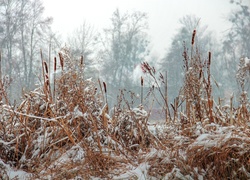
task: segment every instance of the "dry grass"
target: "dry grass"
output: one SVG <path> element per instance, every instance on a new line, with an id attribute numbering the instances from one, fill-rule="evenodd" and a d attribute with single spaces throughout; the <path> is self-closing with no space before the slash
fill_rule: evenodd
<path id="1" fill-rule="evenodd" d="M 90 179 L 94 177 L 106 179 L 111 179 L 144 163 L 149 164 L 145 178 L 154 177 L 158 179 L 197 179 L 202 176 L 206 179 L 250 179 L 250 157 L 249 102 L 245 90 L 246 80 L 249 70 L 242 61 L 237 77 L 242 90 L 240 103 L 239 107 L 233 107 L 232 100 L 229 106 L 223 106 L 220 102 L 216 103 L 212 95 L 212 86 L 210 69 L 212 61 L 212 54 L 208 51 L 208 57 L 203 58 L 195 44 L 196 30 L 193 32 L 190 56 L 185 45 L 183 54 L 185 69 L 184 83 L 180 96 L 176 98 L 175 103 L 171 105 L 174 111 L 174 117 L 171 116 L 167 98 L 161 90 L 156 74 L 156 70 L 147 63 L 142 64 L 144 71 L 152 77 L 163 100 L 166 113 L 166 123 L 161 125 L 155 125 L 154 131 L 149 130 L 148 121 L 150 113 L 143 109 L 143 79 L 141 79 L 141 103 L 137 108 L 132 108 L 130 103 L 126 99 L 121 89 L 116 106 L 112 110 L 112 117 L 108 112 L 107 90 L 106 83 L 99 80 L 99 85 L 89 80 L 85 80 L 83 72 L 84 66 L 82 57 L 79 61 L 71 59 L 70 53 L 66 48 L 59 53 L 59 65 L 54 61 L 54 71 L 61 69 L 60 77 L 53 75 L 54 79 L 51 83 L 47 64 L 42 57 L 43 85 L 25 95 L 22 102 L 14 107 L 4 104 L 0 104 L 0 159 L 11 166 L 32 173 L 31 179 L 44 179 L 48 178 L 59 179 L 72 179 L 77 178 Z M 2 90 L 1 98 L 8 102 Z M 184 109 L 177 108 L 182 104 L 186 105 Z M 164 81 L 163 75 L 160 73 L 160 81 Z M 0 168 L 1 172 L 6 174 L 4 168 Z M 3 90 L 3 84 L 1 80 L 1 87 Z M 151 89 L 149 95 L 155 90 Z M 135 178 L 136 174 L 130 177 Z"/>
<path id="2" fill-rule="evenodd" d="M 219 136 L 215 146 L 208 147 L 205 145 L 199 145 L 190 146 L 187 151 L 188 164 L 192 167 L 198 167 L 200 171 L 205 169 L 206 173 L 206 177 L 210 179 L 215 179 L 219 178 L 226 179 L 249 179 L 250 165 L 249 161 L 250 159 L 250 144 L 249 135 L 244 138 L 240 137 L 236 132 L 235 137 L 233 135 L 229 139 L 222 135 Z"/>

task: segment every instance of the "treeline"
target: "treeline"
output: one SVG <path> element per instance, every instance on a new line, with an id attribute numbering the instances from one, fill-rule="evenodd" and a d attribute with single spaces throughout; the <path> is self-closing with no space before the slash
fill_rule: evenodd
<path id="1" fill-rule="evenodd" d="M 229 1 L 235 4 L 235 9 L 227 18 L 231 25 L 231 28 L 225 32 L 222 40 L 218 41 L 212 32 L 209 32 L 206 25 L 203 25 L 198 17 L 187 15 L 180 19 L 181 26 L 174 35 L 171 46 L 166 52 L 163 58 L 154 56 L 149 53 L 152 46 L 148 33 L 148 18 L 147 14 L 139 11 L 122 13 L 118 9 L 113 12 L 110 25 L 99 33 L 91 24 L 84 22 L 68 36 L 66 45 L 75 61 L 80 63 L 80 57 L 83 57 L 85 66 L 84 70 L 85 78 L 98 78 L 107 83 L 110 104 L 114 104 L 117 98 L 116 95 L 119 89 L 127 88 L 127 97 L 132 97 L 131 92 L 140 93 L 140 78 L 137 71 L 140 67 L 141 62 L 146 60 L 156 68 L 160 72 L 165 75 L 167 84 L 169 101 L 173 101 L 180 93 L 181 87 L 183 83 L 184 71 L 183 67 L 184 59 L 182 52 L 191 51 L 192 47 L 190 34 L 196 30 L 195 42 L 198 43 L 192 46 L 199 50 L 201 62 L 206 62 L 208 55 L 208 49 L 211 53 L 211 57 L 212 85 L 219 87 L 214 90 L 213 95 L 222 97 L 237 91 L 239 86 L 236 81 L 232 81 L 237 74 L 239 61 L 240 58 L 250 56 L 250 33 L 249 29 L 250 25 L 249 7 L 245 5 L 240 1 Z M 57 54 L 62 45 L 58 34 L 52 31 L 51 26 L 54 20 L 50 17 L 44 17 L 44 7 L 42 1 L 38 0 L 10 0 L 1 2 L 0 7 L 1 15 L 0 13 L 1 71 L 2 86 L 1 89 L 5 89 L 9 98 L 13 103 L 13 100 L 19 100 L 21 93 L 35 88 L 37 84 L 41 83 L 41 60 L 45 60 L 50 64 L 52 60 Z M 150 77 L 146 77 L 141 73 L 144 77 L 144 84 L 149 88 L 154 85 L 151 81 Z M 250 91 L 246 81 L 244 91 Z M 162 88 L 166 85 L 161 84 Z M 164 103 L 159 101 L 158 104 Z"/>
<path id="2" fill-rule="evenodd" d="M 38 56 L 40 53 L 40 49 L 47 49 L 52 43 L 55 47 L 60 45 L 55 43 L 57 42 L 56 35 L 52 32 L 51 27 L 53 20 L 51 17 L 44 17 L 44 7 L 42 1 L 38 0 L 10 0 L 6 1 L 1 1 L 0 6 L 0 31 L 1 67 L 1 71 L 3 82 L 3 88 L 8 89 L 8 95 L 12 100 L 19 99 L 21 89 L 26 90 L 33 89 L 39 78 L 40 73 L 38 69 Z"/>

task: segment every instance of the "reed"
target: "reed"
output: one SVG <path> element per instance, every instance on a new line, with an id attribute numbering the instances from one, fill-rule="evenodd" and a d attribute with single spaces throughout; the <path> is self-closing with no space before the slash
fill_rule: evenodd
<path id="1" fill-rule="evenodd" d="M 46 63 L 41 52 L 42 69 L 44 85 L 26 93 L 21 103 L 15 106 L 0 104 L 0 159 L 18 169 L 22 169 L 32 174 L 31 179 L 51 178 L 56 179 L 74 179 L 78 178 L 89 179 L 93 178 L 102 179 L 114 179 L 134 169 L 138 169 L 146 165 L 147 169 L 143 174 L 144 179 L 154 178 L 159 179 L 198 179 L 202 177 L 206 179 L 249 179 L 250 168 L 249 163 L 250 156 L 249 103 L 245 90 L 250 70 L 249 66 L 241 59 L 236 77 L 242 90 L 238 107 L 233 105 L 233 94 L 231 97 L 229 106 L 224 106 L 221 97 L 217 105 L 213 98 L 212 73 L 211 75 L 212 52 L 208 52 L 208 56 L 202 57 L 198 47 L 198 41 L 194 43 L 197 33 L 195 29 L 192 34 L 191 53 L 184 43 L 183 61 L 184 71 L 184 83 L 179 94 L 170 105 L 173 110 L 173 121 L 168 107 L 167 74 L 164 76 L 146 62 L 141 63 L 144 73 L 148 73 L 154 82 L 148 93 L 144 96 L 145 79 L 141 77 L 140 82 L 141 87 L 138 105 L 128 100 L 125 93 L 130 93 L 131 97 L 136 93 L 121 88 L 115 106 L 110 114 L 108 108 L 107 84 L 99 79 L 97 83 L 84 79 L 83 71 L 79 72 L 79 61 L 74 65 L 69 53 L 66 49 L 58 53 L 62 74 L 55 76 L 57 68 L 57 61 L 54 57 L 54 90 L 53 95 L 54 101 L 49 100 L 51 96 L 50 89 L 49 74 L 50 64 Z M 148 103 L 148 96 L 154 96 L 154 90 L 158 90 L 163 101 L 167 120 L 163 123 L 151 123 L 149 119 L 154 101 Z M 129 174 L 126 179 L 139 178 L 136 174 Z M 81 56 L 80 62 L 81 69 L 84 65 L 84 60 Z M 5 174 L 6 170 L 0 166 L 0 173 Z M 151 104 L 151 110 L 144 109 L 149 103 Z M 4 81 L 0 81 L 1 88 L 5 86 Z M 161 90 L 164 85 L 165 93 Z M 153 130 L 148 129 L 153 126 Z"/>

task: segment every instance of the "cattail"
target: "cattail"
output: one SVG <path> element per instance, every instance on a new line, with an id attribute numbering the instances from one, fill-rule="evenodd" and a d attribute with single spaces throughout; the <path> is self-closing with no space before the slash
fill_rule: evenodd
<path id="1" fill-rule="evenodd" d="M 200 69 L 199 74 L 199 79 L 201 79 L 202 75 L 202 69 Z"/>
<path id="2" fill-rule="evenodd" d="M 141 75 L 141 104 L 143 104 L 143 77 Z"/>
<path id="3" fill-rule="evenodd" d="M 106 105 L 108 103 L 107 100 L 107 89 L 106 84 L 107 83 L 103 82 L 104 89 L 106 101 Z"/>
<path id="4" fill-rule="evenodd" d="M 209 52 L 208 65 L 212 64 L 211 63 L 211 52 Z"/>
<path id="5" fill-rule="evenodd" d="M 60 64 L 62 68 L 62 71 L 64 66 L 64 61 L 63 57 L 61 53 L 59 53 L 60 63 Z"/>
<path id="6" fill-rule="evenodd" d="M 104 90 L 105 93 L 107 93 L 106 84 L 107 83 L 103 82 Z"/>
<path id="7" fill-rule="evenodd" d="M 196 32 L 196 30 L 193 30 L 192 39 L 192 47 L 194 44 Z"/>
<path id="8" fill-rule="evenodd" d="M 47 80 L 49 79 L 48 74 L 45 75 L 45 76 L 46 81 Z"/>
<path id="9" fill-rule="evenodd" d="M 54 72 L 56 72 L 56 68 L 57 62 L 56 57 L 54 57 Z"/>
<path id="10" fill-rule="evenodd" d="M 84 59 L 82 54 L 80 62 L 81 68 L 83 65 L 83 63 Z"/>
<path id="11" fill-rule="evenodd" d="M 48 66 L 46 62 L 44 60 L 44 66 L 46 74 L 48 74 Z"/>
<path id="12" fill-rule="evenodd" d="M 46 83 L 46 85 L 49 89 L 49 84 L 50 86 L 49 81 L 47 78 Z"/>

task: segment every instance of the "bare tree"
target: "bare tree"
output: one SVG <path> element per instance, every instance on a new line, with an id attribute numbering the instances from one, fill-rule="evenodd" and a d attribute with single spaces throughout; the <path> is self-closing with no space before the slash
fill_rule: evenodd
<path id="1" fill-rule="evenodd" d="M 26 71 L 26 77 L 27 87 L 31 88 L 34 83 L 35 79 L 34 68 L 35 60 L 35 56 L 39 54 L 41 48 L 45 46 L 49 46 L 48 41 L 49 36 L 50 32 L 50 26 L 52 22 L 52 18 L 45 18 L 43 17 L 44 9 L 42 2 L 39 0 L 31 0 L 27 5 L 27 11 L 29 12 L 26 17 L 27 19 L 24 26 L 23 24 L 23 27 L 21 33 L 25 33 L 25 40 L 22 41 L 22 50 L 26 51 L 27 52 L 23 52 L 24 66 L 25 64 L 24 68 Z"/>
<path id="2" fill-rule="evenodd" d="M 169 90 L 169 95 L 172 99 L 169 100 L 173 101 L 173 98 L 178 97 L 179 91 L 183 84 L 184 71 L 183 70 L 184 58 L 183 56 L 184 46 L 191 51 L 191 43 L 193 31 L 195 29 L 197 33 L 195 41 L 196 45 L 194 46 L 198 48 L 201 55 L 204 55 L 204 60 L 207 55 L 207 50 L 214 50 L 213 46 L 217 43 L 212 37 L 211 33 L 206 30 L 208 26 L 203 26 L 200 20 L 197 16 L 191 15 L 187 15 L 179 20 L 181 27 L 177 32 L 173 38 L 170 48 L 166 54 L 166 56 L 160 61 L 161 67 L 160 72 L 167 72 Z"/>
<path id="3" fill-rule="evenodd" d="M 70 47 L 73 57 L 77 62 L 76 63 L 80 64 L 80 58 L 81 56 L 84 61 L 85 71 L 84 75 L 88 77 L 92 77 L 96 76 L 97 72 L 96 67 L 96 57 L 98 49 L 98 43 L 97 32 L 94 27 L 89 24 L 85 21 L 78 28 L 74 30 L 72 34 L 68 37 L 68 43 Z"/>
<path id="4" fill-rule="evenodd" d="M 143 61 L 145 57 L 149 54 L 147 47 L 149 43 L 147 39 L 147 35 L 146 31 L 148 27 L 147 18 L 147 14 L 140 12 L 134 12 L 130 14 L 121 14 L 118 8 L 113 14 L 111 19 L 112 23 L 111 27 L 105 30 L 105 38 L 103 42 L 104 47 L 103 56 L 102 74 L 105 76 L 106 81 L 113 85 L 114 87 L 119 88 L 123 86 L 128 87 L 131 83 L 131 76 L 134 69 L 136 65 Z"/>
<path id="5" fill-rule="evenodd" d="M 237 88 L 237 83 L 236 81 L 232 81 L 232 79 L 235 79 L 235 76 L 239 67 L 239 65 L 241 57 L 245 57 L 250 56 L 250 11 L 249 6 L 245 5 L 244 6 L 244 1 L 236 0 L 231 0 L 230 3 L 235 4 L 235 9 L 228 15 L 227 20 L 230 22 L 231 26 L 226 32 L 225 30 L 225 36 L 223 40 L 223 58 L 225 66 L 227 72 L 225 77 L 225 81 L 227 81 L 228 89 L 234 90 L 234 92 Z M 250 89 L 248 89 L 248 92 L 250 92 Z"/>
<path id="6" fill-rule="evenodd" d="M 7 1 L 1 1 L 0 7 L 1 9 L 1 19 L 0 17 L 2 32 L 1 41 L 2 49 L 5 49 L 7 52 L 7 56 L 5 61 L 3 61 L 5 69 L 4 69 L 7 74 L 8 74 L 10 79 L 12 78 L 12 70 L 13 70 L 12 66 L 14 61 L 13 54 L 15 46 L 17 42 L 17 36 L 20 26 L 20 18 L 19 20 L 20 13 L 21 7 L 20 9 L 20 4 L 18 1 L 14 0 L 9 0 Z"/>
<path id="7" fill-rule="evenodd" d="M 70 46 L 73 55 L 78 56 L 78 57 L 83 56 L 85 60 L 89 59 L 90 58 L 89 56 L 93 53 L 95 45 L 96 45 L 97 41 L 96 42 L 97 34 L 93 26 L 92 26 L 85 21 L 81 24 L 81 26 L 74 30 L 74 31 L 68 38 L 68 42 Z"/>
<path id="8" fill-rule="evenodd" d="M 5 1 L 0 1 L 0 36 L 1 48 L 3 56 L 2 61 L 4 69 L 3 70 L 3 75 L 8 75 L 9 79 L 14 81 L 13 82 L 10 87 L 10 95 L 18 95 L 17 91 L 22 88 L 22 85 L 26 87 L 30 88 L 34 87 L 35 77 L 35 66 L 36 62 L 35 61 L 40 56 L 37 56 L 41 48 L 48 47 L 49 36 L 51 33 L 50 26 L 52 22 L 52 18 L 43 18 L 44 8 L 42 2 L 39 0 L 7 0 Z"/>

